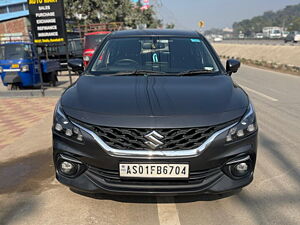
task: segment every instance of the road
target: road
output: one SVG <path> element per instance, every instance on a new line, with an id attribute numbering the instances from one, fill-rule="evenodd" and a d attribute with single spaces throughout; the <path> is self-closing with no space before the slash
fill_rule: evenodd
<path id="1" fill-rule="evenodd" d="M 273 39 L 237 39 L 235 40 L 224 40 L 220 43 L 238 44 L 251 44 L 268 45 L 277 45 L 294 46 L 300 46 L 300 42 L 296 43 L 289 42 L 285 44 L 283 40 Z"/>
<path id="2" fill-rule="evenodd" d="M 44 116 L 29 127 L 26 132 L 22 133 L 11 143 L 0 150 L 0 224 L 80 224 L 129 225 L 133 224 L 154 225 L 191 225 L 220 224 L 224 225 L 241 224 L 277 224 L 281 225 L 300 224 L 300 152 L 300 77 L 282 74 L 254 68 L 243 65 L 239 72 L 233 75 L 234 80 L 245 88 L 251 98 L 256 109 L 259 125 L 259 140 L 257 166 L 253 183 L 241 191 L 233 195 L 169 197 L 136 197 L 99 195 L 95 198 L 80 195 L 73 192 L 56 181 L 53 175 L 53 167 L 51 155 L 51 144 L 50 129 L 52 112 L 44 112 Z M 51 99 L 51 105 L 57 99 Z"/>

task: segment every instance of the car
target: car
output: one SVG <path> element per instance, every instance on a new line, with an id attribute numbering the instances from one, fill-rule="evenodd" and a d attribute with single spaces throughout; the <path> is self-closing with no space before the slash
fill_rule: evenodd
<path id="1" fill-rule="evenodd" d="M 225 68 L 211 45 L 201 34 L 195 31 L 165 30 L 132 30 L 113 32 L 99 46 L 89 64 L 77 81 L 65 91 L 56 105 L 53 124 L 53 156 L 57 180 L 63 184 L 80 193 L 103 193 L 127 195 L 176 195 L 231 192 L 250 184 L 252 180 L 256 161 L 258 128 L 254 108 L 246 92 L 232 80 L 231 74 L 237 72 L 240 65 L 239 61 L 232 59 L 228 60 Z M 83 70 L 83 63 L 79 60 L 69 60 L 69 66 L 75 70 Z"/>
<path id="2" fill-rule="evenodd" d="M 213 40 L 215 41 L 213 42 L 222 42 L 223 40 L 223 36 L 222 35 L 218 35 L 216 36 L 215 36 Z"/>
<path id="3" fill-rule="evenodd" d="M 255 36 L 256 39 L 260 39 L 264 38 L 263 33 L 256 33 Z"/>
<path id="4" fill-rule="evenodd" d="M 82 58 L 82 53 L 83 49 L 81 41 L 79 38 L 75 38 L 77 39 L 68 39 L 68 50 L 69 56 L 67 57 L 67 55 L 66 50 L 67 52 L 66 46 L 60 46 L 50 45 L 44 48 L 38 46 L 38 50 L 40 54 L 40 58 L 43 59 L 55 59 L 59 60 L 61 68 L 61 71 L 67 71 L 68 69 L 67 64 L 67 58 L 72 59 L 75 59 Z"/>
<path id="5" fill-rule="evenodd" d="M 109 31 L 96 31 L 98 32 L 94 32 L 86 33 L 84 36 L 84 42 L 83 57 L 84 65 L 87 66 L 94 52 L 97 47 L 106 36 L 107 34 L 112 33 Z"/>
<path id="6" fill-rule="evenodd" d="M 285 38 L 288 36 L 289 32 L 287 31 L 282 31 L 282 37 Z"/>
<path id="7" fill-rule="evenodd" d="M 300 41 L 300 32 L 298 31 L 294 31 L 290 32 L 284 40 L 285 43 L 289 42 L 293 42 L 296 43 Z"/>
<path id="8" fill-rule="evenodd" d="M 269 38 L 273 39 L 277 38 L 281 38 L 282 37 L 282 33 L 280 29 L 273 29 L 269 34 Z"/>

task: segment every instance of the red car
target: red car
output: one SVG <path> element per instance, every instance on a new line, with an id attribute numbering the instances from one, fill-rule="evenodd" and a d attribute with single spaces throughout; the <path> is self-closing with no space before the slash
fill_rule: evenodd
<path id="1" fill-rule="evenodd" d="M 86 67 L 88 64 L 95 50 L 99 44 L 105 37 L 107 34 L 112 33 L 109 31 L 101 31 L 97 32 L 87 33 L 84 35 L 84 41 L 83 58 L 84 66 Z"/>

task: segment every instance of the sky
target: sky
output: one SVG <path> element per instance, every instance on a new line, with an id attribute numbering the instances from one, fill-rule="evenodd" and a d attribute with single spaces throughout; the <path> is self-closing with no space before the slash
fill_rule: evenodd
<path id="1" fill-rule="evenodd" d="M 157 5 L 158 17 L 163 19 L 164 23 L 175 23 L 176 27 L 174 28 L 183 29 L 198 29 L 197 24 L 201 20 L 205 21 L 205 29 L 217 28 L 232 27 L 233 23 L 245 19 L 249 19 L 255 16 L 263 15 L 263 12 L 272 10 L 275 11 L 282 9 L 288 5 L 300 4 L 300 0 L 150 0 L 151 4 Z"/>

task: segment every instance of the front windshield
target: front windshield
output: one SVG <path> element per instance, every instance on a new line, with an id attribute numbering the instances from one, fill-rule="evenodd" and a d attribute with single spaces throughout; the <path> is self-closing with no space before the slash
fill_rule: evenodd
<path id="1" fill-rule="evenodd" d="M 26 59 L 30 59 L 32 56 L 32 52 L 31 45 L 27 44 L 7 44 L 5 45 L 1 45 L 0 48 L 0 60 L 11 60 Z"/>
<path id="2" fill-rule="evenodd" d="M 218 67 L 211 54 L 205 44 L 201 39 L 193 38 L 163 38 L 165 37 L 155 38 L 149 37 L 147 38 L 120 38 L 108 40 L 97 57 L 92 66 L 90 73 L 95 75 L 104 74 L 110 74 L 128 71 L 136 71 L 140 70 L 147 71 L 151 71 L 167 73 L 182 73 L 186 71 L 194 71 L 199 70 L 214 73 L 219 71 Z"/>

